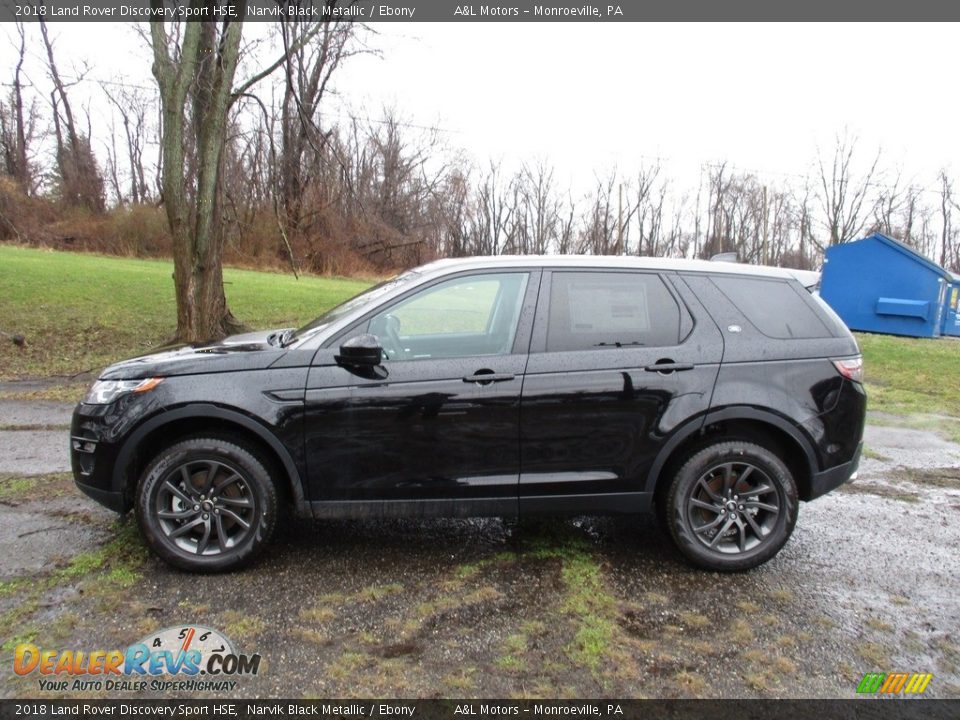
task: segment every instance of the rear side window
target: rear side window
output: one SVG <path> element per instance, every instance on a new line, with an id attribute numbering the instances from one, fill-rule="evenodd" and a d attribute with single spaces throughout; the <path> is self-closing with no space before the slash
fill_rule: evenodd
<path id="1" fill-rule="evenodd" d="M 831 337 L 832 333 L 803 296 L 788 282 L 774 279 L 725 276 L 715 276 L 712 281 L 753 325 L 766 336 L 779 339 L 797 339 Z"/>
<path id="2" fill-rule="evenodd" d="M 680 309 L 661 278 L 655 274 L 611 272 L 556 272 L 552 275 L 546 351 L 567 351 L 606 348 L 674 345 L 678 343 L 680 330 Z"/>

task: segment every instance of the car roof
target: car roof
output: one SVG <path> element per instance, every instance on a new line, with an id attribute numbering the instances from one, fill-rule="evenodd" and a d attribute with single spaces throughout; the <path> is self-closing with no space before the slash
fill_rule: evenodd
<path id="1" fill-rule="evenodd" d="M 716 261 L 632 256 L 573 255 L 498 255 L 438 260 L 417 268 L 418 272 L 425 274 L 444 274 L 461 270 L 486 269 L 501 267 L 536 267 L 602 269 L 641 269 L 680 272 L 722 273 L 778 278 L 796 279 L 806 286 L 809 282 L 811 272 L 787 268 Z"/>

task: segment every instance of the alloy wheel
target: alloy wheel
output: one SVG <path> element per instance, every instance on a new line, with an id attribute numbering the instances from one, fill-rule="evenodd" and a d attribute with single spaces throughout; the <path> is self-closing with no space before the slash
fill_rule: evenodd
<path id="1" fill-rule="evenodd" d="M 746 462 L 726 462 L 713 467 L 699 477 L 687 497 L 687 509 L 689 525 L 698 541 L 712 551 L 728 554 L 746 553 L 764 543 L 773 531 L 780 515 L 782 504 L 777 487 L 766 472 L 756 465 Z"/>
<path id="2" fill-rule="evenodd" d="M 156 495 L 154 510 L 160 528 L 168 541 L 183 552 L 195 555 L 210 556 L 225 553 L 242 544 L 255 526 L 258 509 L 256 497 L 243 473 L 234 467 L 221 461 L 204 459 L 186 462 L 171 469 L 160 483 Z"/>

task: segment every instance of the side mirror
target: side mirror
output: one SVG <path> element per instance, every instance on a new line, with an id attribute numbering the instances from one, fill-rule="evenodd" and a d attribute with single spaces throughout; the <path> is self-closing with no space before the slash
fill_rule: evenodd
<path id="1" fill-rule="evenodd" d="M 346 367 L 374 367 L 380 365 L 382 361 L 383 350 L 379 340 L 374 334 L 362 334 L 349 339 L 340 346 L 339 354 L 334 357 L 337 363 Z"/>

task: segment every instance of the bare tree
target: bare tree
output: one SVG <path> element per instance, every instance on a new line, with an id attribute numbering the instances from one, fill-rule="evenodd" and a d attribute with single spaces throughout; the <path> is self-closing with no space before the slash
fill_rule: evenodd
<path id="1" fill-rule="evenodd" d="M 476 208 L 473 231 L 474 239 L 473 244 L 474 254 L 491 255 L 498 255 L 502 253 L 507 233 L 514 211 L 510 201 L 512 193 L 512 182 L 504 186 L 499 163 L 491 162 L 488 170 L 476 192 Z"/>
<path id="2" fill-rule="evenodd" d="M 25 193 L 32 194 L 36 189 L 32 164 L 30 160 L 30 146 L 34 138 L 36 119 L 36 106 L 25 107 L 23 92 L 23 68 L 26 46 L 25 30 L 22 22 L 17 22 L 16 27 L 19 39 L 17 61 L 14 67 L 8 106 L 0 102 L 0 150 L 3 156 L 3 171 L 12 177 Z"/>
<path id="3" fill-rule="evenodd" d="M 953 181 L 948 175 L 946 169 L 941 169 L 939 176 L 940 186 L 940 223 L 941 231 L 940 254 L 940 265 L 954 272 L 960 272 L 960 228 L 955 227 L 953 221 L 953 210 L 960 210 L 960 206 L 955 199 L 953 193 Z"/>
<path id="4" fill-rule="evenodd" d="M 730 187 L 730 181 L 726 175 L 727 169 L 726 161 L 717 165 L 710 165 L 707 182 L 708 191 L 707 212 L 707 225 L 706 234 L 698 256 L 708 258 L 716 254 L 733 250 L 729 231 L 730 219 L 728 214 L 726 197 Z"/>
<path id="5" fill-rule="evenodd" d="M 53 45 L 48 34 L 46 24 L 41 16 L 38 22 L 46 51 L 48 72 L 53 85 L 51 98 L 56 144 L 56 154 L 61 198 L 69 204 L 84 207 L 97 212 L 105 210 L 104 183 L 90 144 L 90 133 L 83 134 L 77 128 L 67 88 L 59 72 L 55 61 Z"/>
<path id="6" fill-rule="evenodd" d="M 641 255 L 656 257 L 666 256 L 669 242 L 664 236 L 664 212 L 668 189 L 667 181 L 661 177 L 661 166 L 659 162 L 649 167 L 642 167 L 637 176 L 636 201 L 631 209 L 637 216 L 639 235 L 637 252 Z"/>
<path id="7" fill-rule="evenodd" d="M 815 265 L 811 252 L 816 246 L 814 235 L 815 220 L 812 205 L 813 201 L 812 196 L 814 192 L 811 186 L 811 181 L 809 177 L 805 177 L 801 193 L 797 196 L 797 200 L 794 210 L 794 224 L 796 228 L 797 240 L 795 250 L 787 250 L 781 262 L 786 266 L 801 269 L 813 269 Z"/>
<path id="8" fill-rule="evenodd" d="M 855 163 L 856 138 L 845 135 L 837 137 L 832 160 L 825 164 L 823 156 L 818 152 L 820 187 L 819 199 L 829 237 L 828 244 L 832 246 L 854 239 L 863 228 L 869 209 L 864 207 L 868 200 L 871 185 L 881 154 L 879 150 L 866 173 L 856 174 Z"/>
<path id="9" fill-rule="evenodd" d="M 666 257 L 686 257 L 691 240 L 690 234 L 684 231 L 684 222 L 690 211 L 690 196 L 685 193 L 676 201 L 672 205 L 672 212 L 670 218 L 670 222 L 662 253 Z M 692 213 L 696 213 L 695 207 Z"/>
<path id="10" fill-rule="evenodd" d="M 135 204 L 148 201 L 150 195 L 146 178 L 144 159 L 148 128 L 148 113 L 151 104 L 147 97 L 135 87 L 121 87 L 113 91 L 103 84 L 103 92 L 120 116 L 123 128 L 129 179 L 129 200 Z M 115 146 L 113 144 L 114 160 L 119 165 Z M 111 135 L 115 135 L 115 130 L 111 127 Z"/>
<path id="11" fill-rule="evenodd" d="M 123 192 L 120 185 L 117 156 L 116 138 L 117 134 L 114 120 L 111 116 L 109 139 L 104 144 L 107 155 L 106 170 L 106 176 L 118 205 L 122 205 L 125 200 Z"/>
<path id="12" fill-rule="evenodd" d="M 557 236 L 557 252 L 561 254 L 569 254 L 575 251 L 576 215 L 576 204 L 568 191 L 567 199 L 563 207 L 563 211 L 559 216 L 559 224 Z"/>
<path id="13" fill-rule="evenodd" d="M 280 202 L 287 227 L 294 232 L 299 227 L 304 196 L 312 177 L 311 172 L 320 156 L 328 135 L 320 127 L 319 113 L 322 101 L 333 75 L 344 60 L 352 54 L 350 48 L 355 26 L 351 22 L 336 20 L 319 24 L 295 19 L 280 24 L 280 32 L 285 50 L 283 95 L 280 110 L 280 148 L 278 162 L 278 179 Z M 331 0 L 324 5 L 336 5 Z M 304 40 L 314 36 L 310 42 Z"/>
<path id="14" fill-rule="evenodd" d="M 283 65 L 289 52 L 294 52 L 314 38 L 320 24 L 305 32 L 277 59 L 235 87 L 233 83 L 239 61 L 242 21 L 231 20 L 173 23 L 169 29 L 162 20 L 152 20 L 150 26 L 154 61 L 153 70 L 159 89 L 162 118 L 162 194 L 174 246 L 174 277 L 177 300 L 177 340 L 190 341 L 219 338 L 241 327 L 228 308 L 222 280 L 221 183 L 222 162 L 229 127 L 228 114 L 234 102 Z M 243 17 L 245 10 L 240 0 L 227 0 L 220 4 L 234 17 Z M 213 14 L 214 0 L 198 0 L 194 4 Z M 162 6 L 164 0 L 151 0 L 154 7 Z"/>
<path id="15" fill-rule="evenodd" d="M 612 254 L 616 246 L 618 222 L 614 205 L 614 189 L 618 183 L 616 169 L 609 172 L 606 178 L 596 177 L 596 187 L 590 199 L 588 207 L 583 216 L 578 248 L 580 252 L 601 255 Z"/>
<path id="16" fill-rule="evenodd" d="M 898 168 L 893 182 L 879 187 L 873 205 L 873 223 L 869 230 L 873 232 L 879 232 L 889 236 L 897 235 L 897 218 L 904 200 L 904 189 L 901 185 L 902 173 Z"/>
<path id="17" fill-rule="evenodd" d="M 902 241 L 917 248 L 922 254 L 929 254 L 932 250 L 922 228 L 927 208 L 923 207 L 921 199 L 921 190 L 914 184 L 909 184 L 905 190 L 902 204 L 901 213 L 899 237 Z M 918 221 L 921 227 L 919 233 L 917 227 Z"/>
<path id="18" fill-rule="evenodd" d="M 225 140 L 232 85 L 238 61 L 242 26 L 241 22 L 191 22 L 168 31 L 163 22 L 155 20 L 150 23 L 154 58 L 153 72 L 158 84 L 163 116 L 162 153 L 163 157 L 162 186 L 164 204 L 173 239 L 174 255 L 174 276 L 178 311 L 176 340 L 195 341 L 222 337 L 240 326 L 227 307 L 222 278 L 221 240 L 218 232 L 220 167 Z"/>
<path id="19" fill-rule="evenodd" d="M 471 231 L 470 202 L 471 192 L 469 170 L 462 167 L 454 167 L 444 179 L 443 183 L 431 197 L 430 212 L 433 219 L 430 226 L 432 233 L 430 240 L 431 247 L 435 256 L 460 257 L 470 254 Z"/>
<path id="20" fill-rule="evenodd" d="M 515 184 L 517 199 L 515 203 L 520 231 L 516 251 L 522 254 L 546 254 L 556 240 L 560 223 L 560 202 L 554 193 L 554 170 L 542 159 L 532 165 L 525 165 L 520 172 Z"/>

